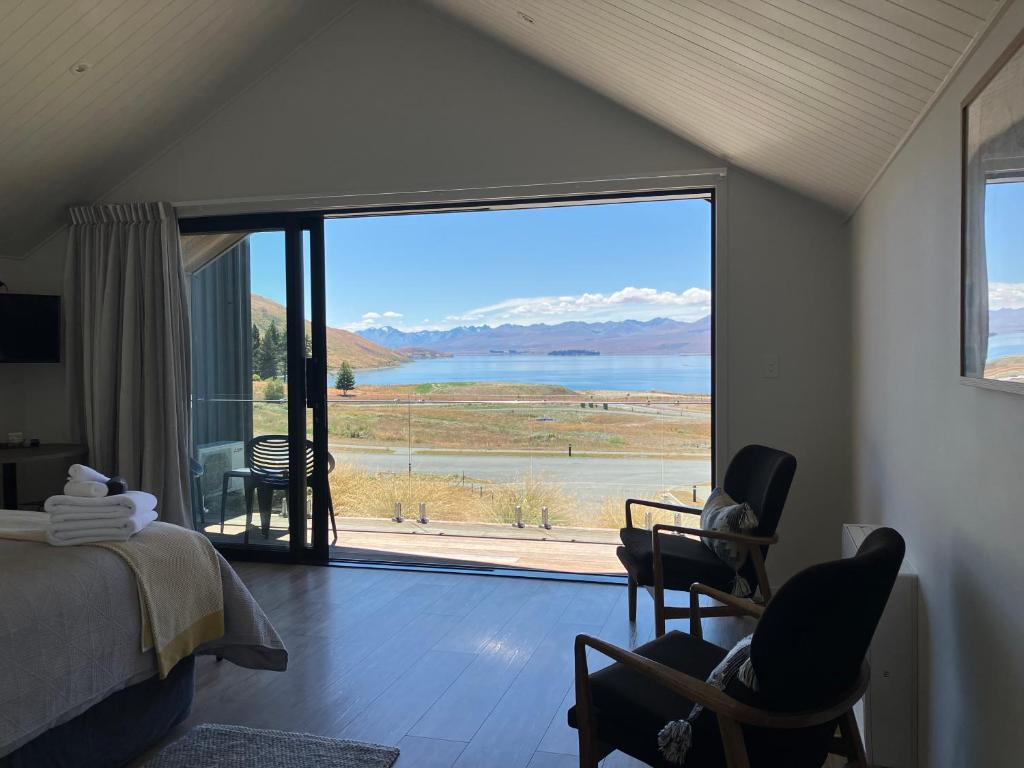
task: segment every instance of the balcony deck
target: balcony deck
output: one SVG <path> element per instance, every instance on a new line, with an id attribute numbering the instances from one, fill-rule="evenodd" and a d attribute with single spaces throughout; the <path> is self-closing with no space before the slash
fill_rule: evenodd
<path id="1" fill-rule="evenodd" d="M 614 552 L 619 542 L 617 530 L 605 529 L 555 527 L 549 530 L 531 526 L 520 529 L 510 525 L 436 521 L 424 525 L 414 520 L 407 520 L 401 523 L 379 519 L 338 517 L 338 543 L 331 548 L 331 559 L 500 568 L 521 568 L 568 573 L 622 575 L 624 571 Z M 250 528 L 249 543 L 253 545 L 280 545 L 288 541 L 288 520 L 277 509 L 271 516 L 269 538 L 264 538 L 256 527 Z M 243 543 L 245 516 L 227 518 L 222 535 L 219 522 L 208 522 L 204 529 L 215 542 Z"/>

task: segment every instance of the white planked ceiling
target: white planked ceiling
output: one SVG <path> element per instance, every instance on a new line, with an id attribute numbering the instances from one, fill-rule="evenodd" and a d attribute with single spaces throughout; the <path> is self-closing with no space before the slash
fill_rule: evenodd
<path id="1" fill-rule="evenodd" d="M 724 159 L 847 211 L 854 207 L 970 46 L 997 12 L 1001 0 L 429 0 L 439 8 L 612 99 Z"/>
<path id="2" fill-rule="evenodd" d="M 848 211 L 853 207 L 1000 4 L 1000 0 L 426 0 L 431 5 L 524 52 L 725 159 Z M 347 11 L 359 0 L 0 0 L 0 256 L 20 257 L 65 222 L 67 205 L 97 200 Z M 83 74 L 71 71 L 79 61 L 90 65 Z"/>
<path id="3" fill-rule="evenodd" d="M 20 256 L 65 221 L 68 204 L 93 201 L 269 70 L 353 4 L 354 0 L 37 0 L 0 0 L 0 256 Z M 79 61 L 90 67 L 78 75 L 70 70 Z"/>

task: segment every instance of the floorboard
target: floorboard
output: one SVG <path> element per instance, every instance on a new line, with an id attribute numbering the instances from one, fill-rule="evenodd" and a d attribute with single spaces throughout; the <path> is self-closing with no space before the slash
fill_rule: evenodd
<path id="1" fill-rule="evenodd" d="M 403 750 L 397 768 L 569 768 L 578 765 L 576 735 L 566 724 L 566 711 L 573 702 L 573 638 L 580 633 L 592 634 L 625 647 L 635 647 L 653 637 L 653 610 L 649 596 L 640 594 L 637 625 L 627 622 L 625 586 L 416 571 L 238 563 L 235 567 L 273 621 L 290 651 L 289 671 L 281 673 L 246 670 L 205 656 L 198 661 L 196 698 L 191 716 L 162 743 L 171 741 L 193 725 L 206 722 L 295 731 L 397 745 Z M 745 620 L 715 619 L 706 622 L 706 637 L 725 646 L 751 630 Z M 634 768 L 641 764 L 617 752 L 603 761 L 602 768 Z M 594 669 L 608 662 L 596 656 L 589 660 Z"/>

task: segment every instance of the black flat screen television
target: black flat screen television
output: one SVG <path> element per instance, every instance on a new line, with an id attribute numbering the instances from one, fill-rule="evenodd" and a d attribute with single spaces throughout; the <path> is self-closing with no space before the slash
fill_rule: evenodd
<path id="1" fill-rule="evenodd" d="M 61 362 L 61 300 L 59 296 L 0 292 L 0 363 L 34 363 Z"/>

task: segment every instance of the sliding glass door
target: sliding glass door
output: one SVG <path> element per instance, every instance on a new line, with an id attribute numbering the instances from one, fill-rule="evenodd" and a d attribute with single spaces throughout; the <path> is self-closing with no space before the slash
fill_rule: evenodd
<path id="1" fill-rule="evenodd" d="M 326 425 L 324 414 L 325 349 L 323 271 L 323 218 L 289 217 L 272 228 L 231 228 L 232 222 L 204 222 L 205 227 L 183 225 L 183 244 L 191 286 L 193 367 L 193 519 L 195 527 L 208 535 L 217 546 L 240 555 L 255 552 L 267 557 L 310 562 L 327 560 Z"/>
<path id="2" fill-rule="evenodd" d="M 710 191 L 532 201 L 497 206 L 227 216 L 181 222 L 192 289 L 196 525 L 221 547 L 239 554 L 307 562 L 338 560 L 429 563 L 493 569 L 507 567 L 600 574 L 621 572 L 615 553 L 625 498 L 635 497 L 700 507 L 713 485 L 714 201 Z M 675 515 L 650 514 L 637 523 L 692 522 Z"/>

